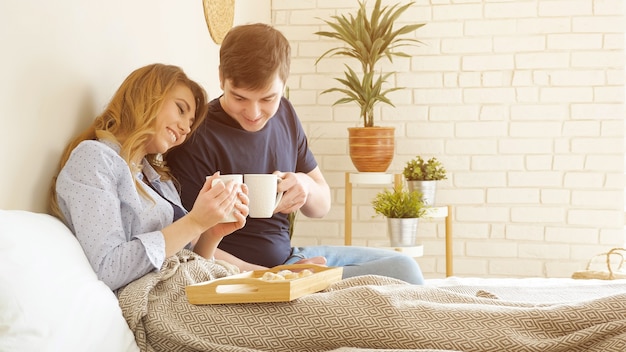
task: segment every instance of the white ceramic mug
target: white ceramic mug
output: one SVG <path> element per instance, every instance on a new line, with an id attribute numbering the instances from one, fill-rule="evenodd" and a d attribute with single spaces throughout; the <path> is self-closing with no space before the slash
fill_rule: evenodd
<path id="1" fill-rule="evenodd" d="M 249 209 L 249 216 L 252 218 L 268 218 L 272 217 L 277 206 L 282 198 L 283 192 L 277 193 L 277 187 L 279 180 L 276 174 L 244 174 L 244 183 L 248 186 Z"/>
<path id="2" fill-rule="evenodd" d="M 243 176 L 240 174 L 226 174 L 224 175 L 220 175 L 218 179 L 214 179 L 212 182 L 212 186 L 221 181 L 226 184 L 230 181 L 234 182 L 236 188 L 240 188 L 243 181 Z M 233 211 L 228 215 L 221 220 L 220 223 L 236 222 L 237 221 L 234 214 L 237 210 L 233 208 Z"/>

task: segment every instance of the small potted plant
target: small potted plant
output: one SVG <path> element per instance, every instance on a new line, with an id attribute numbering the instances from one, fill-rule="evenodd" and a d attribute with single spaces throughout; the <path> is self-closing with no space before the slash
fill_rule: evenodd
<path id="1" fill-rule="evenodd" d="M 403 171 L 403 174 L 407 182 L 408 187 L 411 191 L 416 190 L 422 193 L 424 197 L 424 203 L 429 206 L 433 206 L 435 202 L 436 186 L 436 181 L 447 179 L 447 171 L 440 161 L 433 157 L 426 161 L 420 156 L 416 156 L 415 158 L 407 162 Z"/>
<path id="2" fill-rule="evenodd" d="M 426 213 L 427 208 L 423 202 L 422 195 L 419 191 L 410 191 L 398 186 L 391 191 L 386 189 L 378 193 L 372 202 L 372 205 L 376 213 L 387 218 L 388 231 L 392 247 L 412 246 L 416 245 L 417 229 L 419 218 L 423 217 Z"/>

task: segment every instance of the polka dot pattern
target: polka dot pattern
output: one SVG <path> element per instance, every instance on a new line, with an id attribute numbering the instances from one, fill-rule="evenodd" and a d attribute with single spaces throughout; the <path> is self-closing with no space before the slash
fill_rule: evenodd
<path id="1" fill-rule="evenodd" d="M 125 162 L 119 155 L 119 145 L 105 141 L 90 141 L 82 141 L 74 150 L 58 177 L 56 185 L 57 197 L 60 208 L 68 221 L 68 225 L 78 239 L 98 277 L 114 290 L 152 271 L 159 269 L 165 260 L 165 243 L 161 229 L 171 223 L 173 218 L 173 209 L 171 204 L 142 182 L 145 191 L 152 196 L 154 202 L 140 195 L 137 190 L 134 181 L 142 178 L 141 173 L 133 175 Z M 143 170 L 149 179 L 158 182 L 165 197 L 182 208 L 179 195 L 171 181 L 161 182 L 156 171 L 144 160 Z"/>

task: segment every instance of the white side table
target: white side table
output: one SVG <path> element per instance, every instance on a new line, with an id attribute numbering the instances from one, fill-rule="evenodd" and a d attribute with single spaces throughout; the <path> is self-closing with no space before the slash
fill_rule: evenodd
<path id="1" fill-rule="evenodd" d="M 395 186 L 401 185 L 403 181 L 403 174 L 375 173 L 353 173 L 345 172 L 345 236 L 344 238 L 346 247 L 352 245 L 352 199 L 353 185 L 365 184 L 368 185 L 387 185 L 392 184 Z M 434 207 L 427 210 L 426 217 L 435 218 L 445 218 L 445 242 L 446 264 L 446 276 L 452 276 L 453 272 L 452 227 L 451 206 L 446 206 Z M 386 247 L 393 250 L 405 253 L 414 257 L 418 257 L 423 255 L 423 245 L 411 247 Z"/>

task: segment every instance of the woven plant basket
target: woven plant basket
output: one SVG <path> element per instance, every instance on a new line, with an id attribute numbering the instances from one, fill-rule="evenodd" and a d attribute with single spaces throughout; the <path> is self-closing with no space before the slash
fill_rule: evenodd
<path id="1" fill-rule="evenodd" d="M 599 254 L 591 258 L 587 264 L 586 269 L 574 272 L 572 276 L 573 279 L 599 279 L 603 280 L 626 279 L 626 273 L 620 271 L 625 261 L 624 254 L 626 250 L 625 248 L 614 248 L 607 252 Z M 596 263 L 598 258 L 604 259 L 603 264 L 606 264 L 606 270 L 598 270 L 592 269 L 593 263 Z M 615 261 L 611 261 L 612 256 L 620 259 L 616 269 L 614 269 Z"/>
<path id="2" fill-rule="evenodd" d="M 235 0 L 203 0 L 203 4 L 205 19 L 211 36 L 216 44 L 221 44 L 224 38 L 233 25 L 235 5 Z"/>

